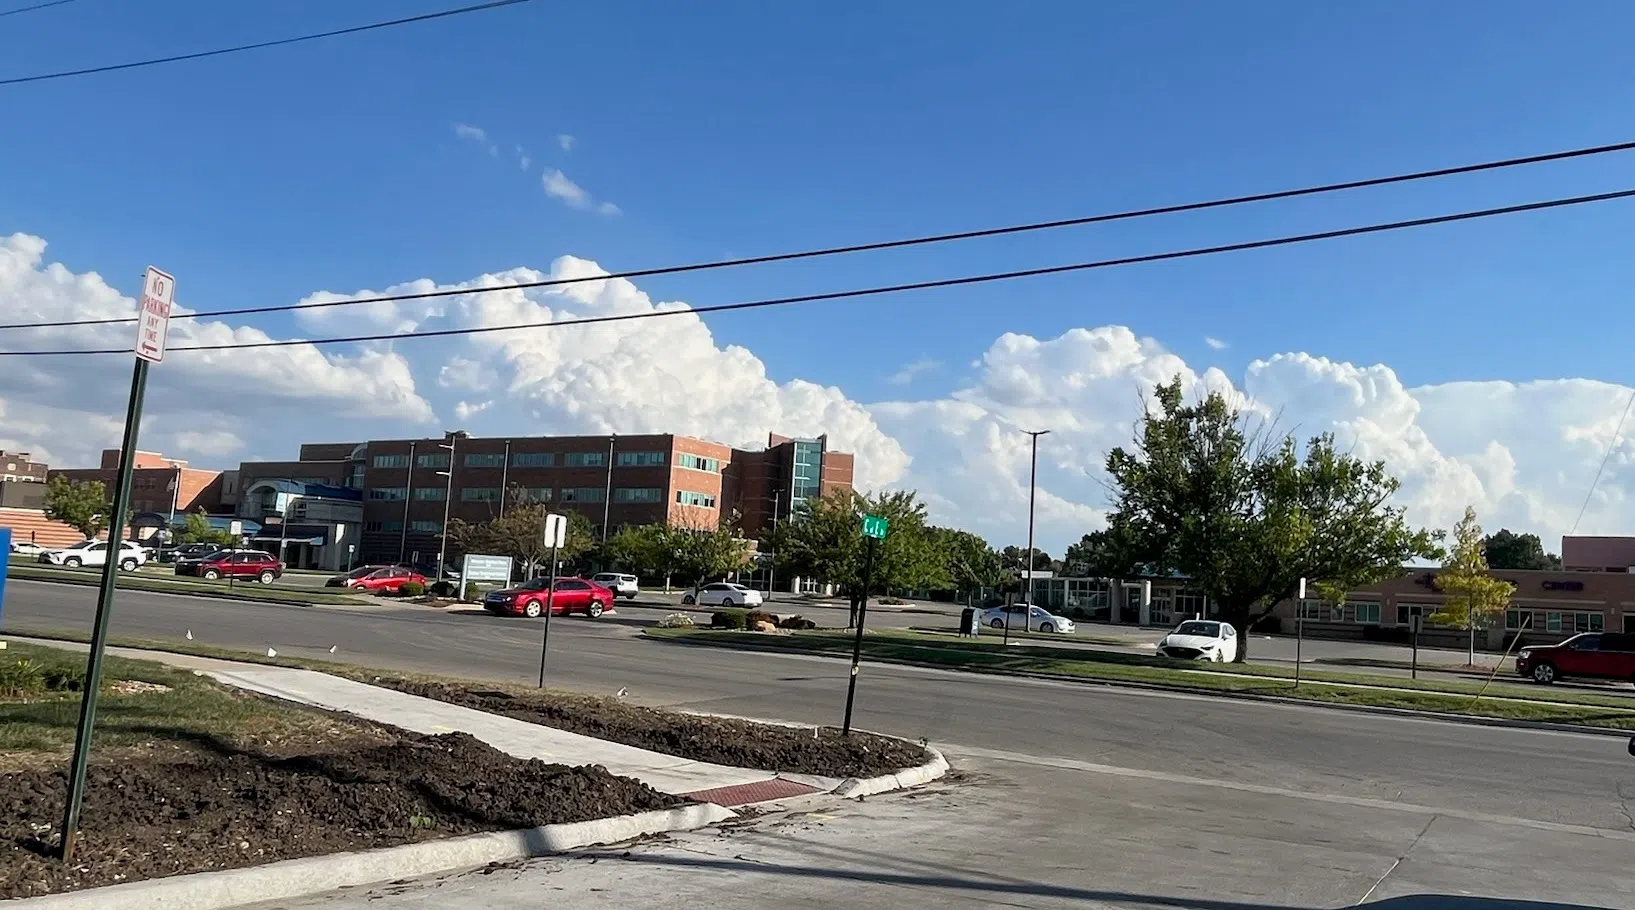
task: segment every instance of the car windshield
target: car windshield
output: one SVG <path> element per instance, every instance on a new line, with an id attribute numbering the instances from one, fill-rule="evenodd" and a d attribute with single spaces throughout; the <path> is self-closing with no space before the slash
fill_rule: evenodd
<path id="1" fill-rule="evenodd" d="M 1220 637 L 1220 622 L 1188 621 L 1181 624 L 1177 627 L 1174 634 L 1200 636 L 1214 638 Z"/>
<path id="2" fill-rule="evenodd" d="M 368 566 L 355 569 L 347 573 L 345 577 L 354 580 L 363 578 L 368 576 L 379 570 L 379 567 L 373 566 Z"/>
<path id="3" fill-rule="evenodd" d="M 517 586 L 518 590 L 535 591 L 546 590 L 550 587 L 549 579 L 545 578 L 535 578 L 524 582 Z"/>

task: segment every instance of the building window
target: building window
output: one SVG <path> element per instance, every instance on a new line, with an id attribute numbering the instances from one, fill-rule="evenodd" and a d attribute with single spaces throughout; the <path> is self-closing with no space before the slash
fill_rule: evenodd
<path id="1" fill-rule="evenodd" d="M 642 451 L 638 452 L 618 452 L 616 462 L 620 466 L 661 466 L 665 464 L 665 453 L 661 451 Z"/>
<path id="2" fill-rule="evenodd" d="M 554 453 L 515 453 L 512 457 L 512 467 L 550 467 L 555 465 L 556 461 Z"/>
<path id="3" fill-rule="evenodd" d="M 1562 632 L 1562 613 L 1558 611 L 1551 611 L 1546 613 L 1546 632 L 1557 633 Z"/>
<path id="4" fill-rule="evenodd" d="M 1506 630 L 1521 630 L 1533 628 L 1533 616 L 1531 610 L 1510 609 L 1506 611 L 1505 626 Z"/>
<path id="5" fill-rule="evenodd" d="M 1379 603 L 1359 603 L 1352 604 L 1356 622 L 1360 624 L 1369 624 L 1376 625 L 1380 624 L 1381 607 Z"/>
<path id="6" fill-rule="evenodd" d="M 449 454 L 446 451 L 417 455 L 415 459 L 416 466 L 420 468 L 429 468 L 446 469 L 449 465 Z"/>
<path id="7" fill-rule="evenodd" d="M 460 499 L 464 502 L 495 502 L 500 499 L 500 488 L 481 488 L 467 487 L 460 490 Z"/>
<path id="8" fill-rule="evenodd" d="M 372 458 L 372 466 L 375 468 L 406 468 L 409 464 L 409 457 L 406 453 L 399 455 L 377 455 Z"/>
<path id="9" fill-rule="evenodd" d="M 417 533 L 440 533 L 442 527 L 440 522 L 435 520 L 416 520 L 411 522 L 410 530 Z"/>
<path id="10" fill-rule="evenodd" d="M 716 503 L 716 497 L 710 494 L 678 490 L 676 494 L 676 502 L 685 505 L 713 508 Z"/>
<path id="11" fill-rule="evenodd" d="M 505 466 L 505 457 L 503 453 L 469 453 L 463 457 L 463 466 L 470 468 L 499 468 Z"/>
<path id="12" fill-rule="evenodd" d="M 661 488 L 616 488 L 614 498 L 614 502 L 631 503 L 652 503 L 661 502 L 663 498 L 663 492 Z"/>
<path id="13" fill-rule="evenodd" d="M 1579 633 L 1588 632 L 1603 632 L 1603 615 L 1599 613 L 1590 613 L 1580 612 L 1574 614 L 1574 631 Z"/>
<path id="14" fill-rule="evenodd" d="M 1416 608 L 1422 617 L 1428 617 L 1439 610 L 1438 605 L 1426 604 L 1398 604 L 1397 609 L 1397 625 L 1410 626 L 1410 616 Z"/>
<path id="15" fill-rule="evenodd" d="M 573 488 L 561 488 L 561 502 L 605 502 L 605 489 L 601 487 L 587 487 Z"/>
<path id="16" fill-rule="evenodd" d="M 400 501 L 406 499 L 406 489 L 402 487 L 376 487 L 368 490 L 368 499 L 376 501 Z"/>
<path id="17" fill-rule="evenodd" d="M 442 501 L 446 499 L 447 492 L 445 487 L 441 486 L 416 487 L 413 492 L 413 498 L 417 501 Z"/>
<path id="18" fill-rule="evenodd" d="M 1298 617 L 1305 620 L 1318 621 L 1327 621 L 1332 615 L 1320 599 L 1306 599 L 1298 601 Z"/>
<path id="19" fill-rule="evenodd" d="M 366 522 L 364 526 L 364 531 L 379 532 L 401 532 L 403 526 L 401 521 L 374 521 Z"/>
<path id="20" fill-rule="evenodd" d="M 606 452 L 595 451 L 597 452 L 572 452 L 564 454 L 564 465 L 572 467 L 595 467 L 606 466 Z"/>
<path id="21" fill-rule="evenodd" d="M 677 464 L 681 467 L 713 473 L 719 473 L 720 466 L 717 459 L 700 456 L 688 453 L 679 453 L 677 457 Z"/>
<path id="22" fill-rule="evenodd" d="M 794 463 L 791 484 L 792 505 L 798 505 L 808 499 L 819 495 L 821 474 L 822 447 L 820 443 L 796 441 L 794 445 Z"/>
<path id="23" fill-rule="evenodd" d="M 550 502 L 552 497 L 552 487 L 517 487 L 515 495 L 518 502 Z"/>

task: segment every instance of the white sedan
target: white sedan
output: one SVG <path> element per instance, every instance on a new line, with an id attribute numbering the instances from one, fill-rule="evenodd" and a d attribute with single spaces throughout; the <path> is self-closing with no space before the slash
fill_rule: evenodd
<path id="1" fill-rule="evenodd" d="M 41 562 L 73 568 L 82 566 L 99 567 L 107 563 L 109 544 L 105 541 L 87 540 L 69 547 L 45 551 L 39 557 Z M 147 552 L 139 545 L 130 541 L 120 541 L 118 567 L 126 571 L 134 571 L 148 561 Z"/>
<path id="2" fill-rule="evenodd" d="M 37 557 L 45 552 L 45 548 L 31 541 L 13 541 L 9 548 L 10 553 L 20 556 L 29 557 Z"/>
<path id="3" fill-rule="evenodd" d="M 989 608 L 982 612 L 981 622 L 993 629 L 1005 629 L 1008 623 L 1011 631 L 1036 631 L 1046 633 L 1072 634 L 1077 630 L 1074 622 L 1067 617 L 1056 615 L 1037 605 L 1016 604 Z"/>
<path id="4" fill-rule="evenodd" d="M 756 606 L 762 605 L 763 601 L 760 591 L 733 583 L 719 582 L 702 586 L 694 593 L 685 594 L 681 601 L 685 605 Z"/>
<path id="5" fill-rule="evenodd" d="M 1236 658 L 1238 647 L 1237 633 L 1231 624 L 1217 621 L 1191 620 L 1181 623 L 1157 644 L 1157 655 L 1175 659 L 1195 660 L 1199 659 L 1217 662 L 1230 662 Z"/>

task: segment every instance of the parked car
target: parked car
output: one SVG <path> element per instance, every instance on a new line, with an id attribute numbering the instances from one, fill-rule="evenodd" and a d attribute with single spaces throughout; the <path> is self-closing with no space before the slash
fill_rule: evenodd
<path id="1" fill-rule="evenodd" d="M 1157 654 L 1167 658 L 1190 660 L 1202 659 L 1217 662 L 1229 662 L 1236 659 L 1238 648 L 1238 639 L 1235 629 L 1230 623 L 1202 620 L 1189 620 L 1181 623 L 1158 643 Z"/>
<path id="2" fill-rule="evenodd" d="M 620 573 L 602 573 L 592 576 L 591 581 L 613 590 L 617 596 L 632 600 L 639 595 L 638 579 L 636 575 Z"/>
<path id="3" fill-rule="evenodd" d="M 233 551 L 221 550 L 202 559 L 181 561 L 176 564 L 175 574 L 196 576 L 209 580 L 224 578 L 253 578 L 264 584 L 270 584 L 284 574 L 284 564 L 270 554 L 261 551 L 245 550 Z"/>
<path id="4" fill-rule="evenodd" d="M 764 601 L 759 591 L 734 583 L 718 582 L 705 585 L 693 592 L 685 594 L 682 599 L 682 604 L 691 605 L 750 606 L 760 606 Z"/>
<path id="5" fill-rule="evenodd" d="M 14 541 L 10 544 L 9 552 L 14 555 L 24 557 L 37 557 L 45 552 L 45 548 L 31 541 Z"/>
<path id="6" fill-rule="evenodd" d="M 614 590 L 590 580 L 571 578 L 557 579 L 553 597 L 549 578 L 535 578 L 513 587 L 489 593 L 484 597 L 483 608 L 490 612 L 508 615 L 521 615 L 533 618 L 543 615 L 548 601 L 553 615 L 582 613 L 592 618 L 597 618 L 614 612 Z"/>
<path id="7" fill-rule="evenodd" d="M 189 543 L 177 547 L 169 553 L 169 562 L 179 563 L 189 560 L 200 560 L 217 552 L 227 549 L 223 545 L 207 543 Z"/>
<path id="8" fill-rule="evenodd" d="M 1013 604 L 1014 605 L 993 607 L 982 611 L 981 623 L 995 629 L 1004 629 L 1008 623 L 1011 631 L 1036 631 L 1046 633 L 1073 634 L 1076 630 L 1076 624 L 1069 618 L 1051 613 L 1046 609 L 1037 605 Z"/>
<path id="9" fill-rule="evenodd" d="M 1635 681 L 1635 633 L 1581 633 L 1555 645 L 1522 647 L 1515 660 L 1516 673 L 1541 684 L 1549 684 L 1568 677 L 1614 679 Z"/>
<path id="10" fill-rule="evenodd" d="M 346 574 L 333 576 L 326 581 L 326 586 L 378 593 L 398 593 L 404 584 L 412 582 L 425 586 L 428 580 L 423 574 L 403 566 L 383 566 L 376 565 L 357 568 Z"/>
<path id="11" fill-rule="evenodd" d="M 110 545 L 105 541 L 87 540 L 66 548 L 45 550 L 38 556 L 39 562 L 68 567 L 99 567 L 106 564 Z M 134 571 L 147 561 L 147 554 L 139 545 L 130 541 L 120 541 L 117 566 L 124 571 Z"/>

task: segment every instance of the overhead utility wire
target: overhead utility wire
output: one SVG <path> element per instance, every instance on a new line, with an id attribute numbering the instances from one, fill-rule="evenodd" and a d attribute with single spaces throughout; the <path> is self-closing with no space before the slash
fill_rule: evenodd
<path id="1" fill-rule="evenodd" d="M 953 278 L 672 310 L 660 310 L 544 322 L 399 333 L 386 333 L 311 339 L 290 339 L 228 344 L 173 346 L 168 352 L 235 350 L 303 345 L 321 345 L 473 335 L 515 330 L 597 324 L 676 315 L 726 312 L 986 283 L 1016 279 L 1291 245 L 1300 243 L 1376 233 L 1635 197 L 1635 188 L 1613 192 L 1561 198 L 1430 217 L 1176 251 Z M 131 354 L 129 346 L 120 348 L 0 351 L 0 357 Z"/>
<path id="2" fill-rule="evenodd" d="M 49 2 L 44 2 L 29 6 L 2 11 L 0 11 L 0 18 L 44 9 L 67 4 L 75 1 L 73 0 L 49 0 Z"/>
<path id="3" fill-rule="evenodd" d="M 1635 391 L 1633 389 L 1612 435 L 1609 440 L 1606 451 L 1594 476 L 1583 503 L 1568 536 L 1575 534 L 1585 514 L 1604 471 L 1615 449 L 1625 423 L 1629 416 L 1632 406 L 1635 406 Z"/>
<path id="4" fill-rule="evenodd" d="M 31 83 L 124 70 L 134 69 L 268 48 L 434 20 L 532 2 L 532 0 L 492 0 L 484 3 L 453 9 L 299 36 L 118 64 L 105 65 L 80 69 L 0 79 L 0 86 Z"/>
<path id="5" fill-rule="evenodd" d="M 173 320 L 245 315 L 416 300 L 472 294 L 560 286 L 591 281 L 638 278 L 719 269 L 907 247 L 1103 223 L 1306 196 L 1585 157 L 1635 149 L 1633 141 L 1437 169 L 1300 188 L 1024 224 L 726 260 L 641 269 L 590 276 L 549 279 L 478 288 L 448 289 L 392 295 L 206 311 L 172 315 Z M 0 324 L 0 330 L 131 323 L 136 316 L 33 323 Z"/>

